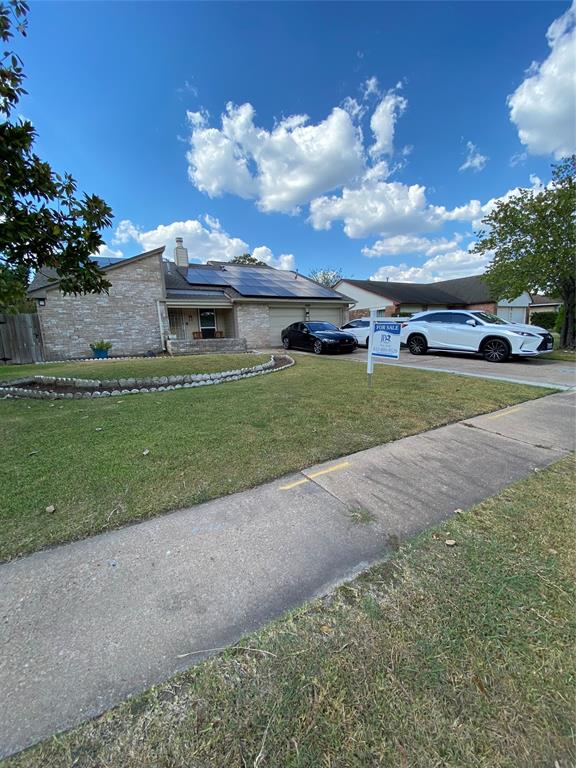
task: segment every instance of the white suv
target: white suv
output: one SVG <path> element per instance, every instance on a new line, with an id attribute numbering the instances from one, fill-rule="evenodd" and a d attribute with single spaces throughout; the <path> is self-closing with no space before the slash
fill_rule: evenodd
<path id="1" fill-rule="evenodd" d="M 428 349 L 473 352 L 480 352 L 488 362 L 505 362 L 511 355 L 526 356 L 533 356 L 553 351 L 553 338 L 546 329 L 536 326 L 507 322 L 492 313 L 476 310 L 447 310 L 421 312 L 412 316 L 401 330 L 401 342 L 408 346 L 409 351 L 415 355 L 425 354 Z"/>

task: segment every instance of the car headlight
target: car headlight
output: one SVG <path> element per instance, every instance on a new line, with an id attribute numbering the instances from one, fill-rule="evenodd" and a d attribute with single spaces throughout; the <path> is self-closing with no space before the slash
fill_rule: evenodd
<path id="1" fill-rule="evenodd" d="M 334 344 L 338 343 L 338 340 L 334 339 L 324 339 L 323 341 L 326 343 L 330 344 Z"/>
<path id="2" fill-rule="evenodd" d="M 527 337 L 537 338 L 537 335 L 529 332 L 516 331 L 512 331 L 510 332 L 516 335 Z"/>

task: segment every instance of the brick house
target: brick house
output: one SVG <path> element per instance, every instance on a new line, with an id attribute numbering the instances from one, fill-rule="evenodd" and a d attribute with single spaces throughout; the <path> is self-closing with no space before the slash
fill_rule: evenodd
<path id="1" fill-rule="evenodd" d="M 341 279 L 334 288 L 342 291 L 356 302 L 354 309 L 350 311 L 350 319 L 368 316 L 371 308 L 384 308 L 385 316 L 406 315 L 430 309 L 480 309 L 497 314 L 505 320 L 524 323 L 528 321 L 528 310 L 532 300 L 527 292 L 512 301 L 496 300 L 491 296 L 488 286 L 480 275 L 426 284 L 363 280 Z"/>
<path id="2" fill-rule="evenodd" d="M 233 265 L 226 262 L 210 262 L 201 265 L 191 264 L 181 238 L 177 238 L 173 262 L 163 259 L 164 247 L 125 259 L 97 259 L 111 285 L 107 294 L 65 295 L 60 291 L 56 272 L 42 269 L 35 277 L 29 289 L 29 297 L 36 299 L 45 359 L 50 360 L 90 356 L 90 343 L 100 339 L 112 342 L 113 355 L 135 355 L 166 350 L 176 353 L 216 351 L 239 351 L 251 348 L 280 346 L 280 331 L 290 323 L 308 319 L 329 321 L 339 326 L 346 321 L 348 309 L 355 302 L 346 296 L 293 272 L 252 265 Z"/>

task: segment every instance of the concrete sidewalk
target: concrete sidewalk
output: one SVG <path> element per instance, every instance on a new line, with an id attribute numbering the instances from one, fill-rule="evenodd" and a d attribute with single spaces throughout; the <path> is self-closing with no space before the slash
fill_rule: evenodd
<path id="1" fill-rule="evenodd" d="M 208 651 L 230 644 L 288 609 L 322 593 L 388 555 L 396 537 L 405 538 L 450 516 L 456 508 L 465 508 L 566 455 L 575 448 L 576 394 L 567 391 L 344 457 L 245 492 L 31 556 L 0 566 L 0 685 L 2 704 L 0 715 L 0 756 L 5 756 L 96 715 L 129 696 L 203 659 Z M 353 513 L 359 510 L 372 512 L 374 522 L 358 524 Z"/>

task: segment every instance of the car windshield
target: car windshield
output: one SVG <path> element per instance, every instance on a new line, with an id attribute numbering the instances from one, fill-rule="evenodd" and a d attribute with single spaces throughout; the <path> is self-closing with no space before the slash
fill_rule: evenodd
<path id="1" fill-rule="evenodd" d="M 481 311 L 477 311 L 470 313 L 487 323 L 494 324 L 509 324 L 501 318 L 496 315 L 492 313 Z"/>
<path id="2" fill-rule="evenodd" d="M 327 322 L 310 322 L 306 324 L 310 331 L 328 331 L 339 330 L 336 326 L 331 323 Z"/>

